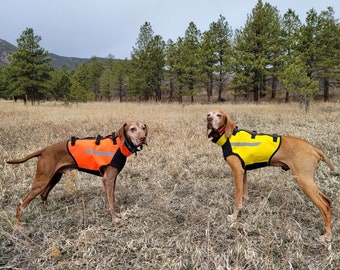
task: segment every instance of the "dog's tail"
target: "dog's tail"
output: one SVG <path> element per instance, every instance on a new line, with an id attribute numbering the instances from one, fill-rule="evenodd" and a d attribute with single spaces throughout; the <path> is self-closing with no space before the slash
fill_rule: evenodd
<path id="1" fill-rule="evenodd" d="M 316 152 L 320 155 L 321 159 L 325 162 L 330 169 L 331 171 L 335 171 L 335 167 L 334 166 L 330 161 L 329 159 L 324 152 L 323 152 L 319 149 L 315 147 Z"/>
<path id="2" fill-rule="evenodd" d="M 39 150 L 39 151 L 33 153 L 25 157 L 20 159 L 8 160 L 7 159 L 6 163 L 11 164 L 16 164 L 25 162 L 30 159 L 34 157 L 39 157 L 41 154 L 43 150 Z"/>

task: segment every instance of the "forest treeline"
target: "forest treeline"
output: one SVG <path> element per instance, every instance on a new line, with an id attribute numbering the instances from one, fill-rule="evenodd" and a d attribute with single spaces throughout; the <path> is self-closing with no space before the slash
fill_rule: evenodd
<path id="1" fill-rule="evenodd" d="M 147 100 L 183 102 L 184 97 L 191 101 L 203 96 L 206 102 L 243 99 L 257 102 L 265 98 L 270 100 L 281 99 L 287 102 L 293 98 L 308 102 L 316 96 L 322 94 L 323 100 L 328 101 L 330 97 L 330 89 L 338 87 L 340 79 L 340 25 L 331 6 L 318 14 L 313 8 L 307 12 L 305 22 L 301 22 L 297 14 L 291 9 L 281 16 L 277 8 L 259 0 L 248 17 L 244 26 L 233 31 L 224 16 L 220 15 L 218 19 L 210 24 L 207 31 L 201 32 L 194 22 L 190 22 L 183 37 L 179 37 L 175 40 L 164 41 L 162 36 L 154 34 L 150 23 L 146 22 L 142 25 L 135 45 L 132 50 L 130 59 L 119 60 L 109 55 L 104 62 L 93 56 L 89 63 L 81 63 L 73 71 L 66 68 L 56 70 L 51 67 L 48 52 L 39 45 L 41 37 L 34 34 L 33 28 L 26 28 L 17 40 L 18 50 L 10 55 L 10 65 L 0 68 L 0 98 L 24 98 L 33 103 L 42 100 L 58 100 L 66 102 L 107 101 L 117 99 L 121 101 L 132 100 Z"/>

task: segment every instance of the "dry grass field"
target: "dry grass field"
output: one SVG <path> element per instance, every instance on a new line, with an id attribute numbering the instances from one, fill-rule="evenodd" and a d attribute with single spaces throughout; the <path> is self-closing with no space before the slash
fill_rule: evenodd
<path id="1" fill-rule="evenodd" d="M 319 243 L 318 238 L 323 232 L 323 222 L 319 211 L 297 186 L 290 172 L 284 172 L 279 168 L 268 167 L 248 172 L 250 201 L 240 214 L 237 222 L 230 224 L 226 216 L 232 212 L 234 200 L 233 182 L 230 169 L 223 160 L 221 149 L 205 137 L 205 118 L 208 111 L 213 108 L 223 109 L 230 114 L 239 127 L 266 133 L 289 134 L 304 138 L 323 150 L 338 168 L 340 159 L 340 103 L 313 104 L 308 115 L 296 104 L 283 105 L 267 104 L 221 104 L 199 105 L 120 103 L 92 103 L 66 106 L 54 103 L 44 103 L 34 107 L 8 101 L 0 101 L 0 253 L 0 269 L 208 269 L 340 269 L 340 176 L 332 175 L 324 162 L 320 163 L 317 172 L 317 183 L 320 188 L 333 202 L 333 241 L 328 244 Z M 116 210 L 121 213 L 124 223 L 118 227 L 113 227 L 106 211 L 103 185 L 99 177 L 75 171 L 65 176 L 49 195 L 49 206 L 43 207 L 39 196 L 30 203 L 23 217 L 23 232 L 13 232 L 16 204 L 27 192 L 32 182 L 35 171 L 36 159 L 17 165 L 7 165 L 4 160 L 21 157 L 53 143 L 69 139 L 72 134 L 81 137 L 112 134 L 125 120 L 138 120 L 145 121 L 149 128 L 148 145 L 136 156 L 129 157 L 126 166 L 118 177 L 116 192 Z"/>

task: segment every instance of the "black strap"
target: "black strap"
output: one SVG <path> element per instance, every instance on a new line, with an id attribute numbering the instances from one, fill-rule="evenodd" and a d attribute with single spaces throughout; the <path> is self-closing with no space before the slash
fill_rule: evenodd
<path id="1" fill-rule="evenodd" d="M 100 144 L 100 139 L 101 141 L 102 137 L 101 135 L 97 135 L 95 144 L 98 145 Z"/>
<path id="2" fill-rule="evenodd" d="M 74 136 L 71 136 L 71 146 L 74 146 L 76 141 L 78 138 Z"/>
<path id="3" fill-rule="evenodd" d="M 233 131 L 232 135 L 234 135 L 235 137 L 236 133 L 240 130 L 238 130 L 238 126 L 236 126 Z"/>
<path id="4" fill-rule="evenodd" d="M 116 133 L 114 132 L 113 131 L 112 136 L 113 144 L 116 145 L 117 143 L 116 137 Z"/>
<path id="5" fill-rule="evenodd" d="M 273 134 L 273 142 L 277 142 L 278 135 L 277 134 Z"/>
<path id="6" fill-rule="evenodd" d="M 257 131 L 252 131 L 251 136 L 252 139 L 256 139 L 255 138 L 257 134 Z"/>

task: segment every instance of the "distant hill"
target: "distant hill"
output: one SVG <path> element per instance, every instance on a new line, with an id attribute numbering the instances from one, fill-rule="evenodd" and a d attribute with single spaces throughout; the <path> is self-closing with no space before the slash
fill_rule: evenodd
<path id="1" fill-rule="evenodd" d="M 56 69 L 60 69 L 64 66 L 66 66 L 69 70 L 73 70 L 75 67 L 81 63 L 85 62 L 86 63 L 90 61 L 90 59 L 88 58 L 83 58 L 69 57 L 59 56 L 55 54 L 51 53 L 49 53 L 49 54 L 52 59 L 51 63 L 52 67 Z M 11 52 L 13 52 L 17 51 L 17 47 L 10 43 L 4 40 L 0 39 L 0 66 L 6 66 L 10 64 L 8 57 Z M 105 58 L 97 58 L 104 61 L 105 61 Z"/>
<path id="2" fill-rule="evenodd" d="M 9 65 L 10 61 L 9 63 L 8 57 L 11 51 L 12 52 L 17 51 L 17 47 L 16 47 L 8 42 L 1 39 L 0 40 L 0 65 L 4 66 Z"/>

